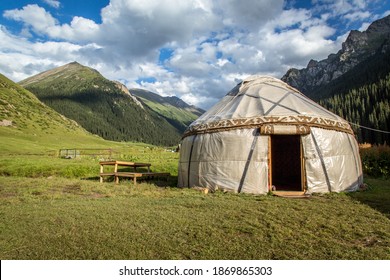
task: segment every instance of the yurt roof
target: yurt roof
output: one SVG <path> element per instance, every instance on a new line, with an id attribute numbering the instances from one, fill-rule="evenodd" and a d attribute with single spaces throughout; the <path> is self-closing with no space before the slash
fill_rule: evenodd
<path id="1" fill-rule="evenodd" d="M 304 125 L 314 127 L 337 130 L 353 134 L 350 126 L 347 121 L 322 107 L 292 87 L 280 80 L 269 76 L 251 76 L 241 82 L 229 92 L 216 104 L 191 124 L 183 136 L 193 134 L 250 127 L 257 127 L 267 124 L 290 125 Z"/>

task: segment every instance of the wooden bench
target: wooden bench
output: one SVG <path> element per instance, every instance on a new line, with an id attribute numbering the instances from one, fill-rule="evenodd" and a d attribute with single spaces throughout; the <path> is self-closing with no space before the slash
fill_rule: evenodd
<path id="1" fill-rule="evenodd" d="M 119 182 L 119 178 L 122 177 L 132 178 L 135 186 L 137 182 L 137 178 L 142 177 L 150 178 L 157 177 L 164 177 L 168 180 L 170 173 L 156 172 L 146 172 L 142 173 L 138 172 L 108 172 L 106 173 L 100 173 L 100 182 L 103 182 L 103 177 L 106 176 L 114 176 L 115 180 L 115 183 L 118 184 Z"/>
<path id="2" fill-rule="evenodd" d="M 135 186 L 137 178 L 144 177 L 148 178 L 159 177 L 164 177 L 168 180 L 170 173 L 156 172 L 151 172 L 150 169 L 151 163 L 146 163 L 130 162 L 113 160 L 111 161 L 99 161 L 100 167 L 100 182 L 102 183 L 104 177 L 109 176 L 113 176 L 115 180 L 115 183 L 119 183 L 119 177 L 127 177 L 132 178 Z M 118 171 L 119 166 L 120 167 L 133 168 L 134 172 L 122 171 Z M 137 167 L 142 167 L 147 168 L 147 172 L 137 172 Z M 113 166 L 113 172 L 112 169 L 108 172 L 104 172 L 104 166 Z"/>
<path id="3" fill-rule="evenodd" d="M 115 176 L 115 172 L 104 172 L 106 173 L 102 173 L 98 174 L 100 175 L 100 183 L 103 183 L 103 178 L 107 176 L 108 177 Z"/>
<path id="4" fill-rule="evenodd" d="M 167 181 L 171 173 L 153 172 L 146 172 L 142 173 L 134 172 L 116 172 L 115 177 L 115 182 L 118 183 L 119 183 L 119 179 L 120 177 L 124 177 L 133 178 L 134 185 L 136 185 L 137 179 L 137 178 L 144 177 L 149 178 L 162 177 L 166 177 Z"/>

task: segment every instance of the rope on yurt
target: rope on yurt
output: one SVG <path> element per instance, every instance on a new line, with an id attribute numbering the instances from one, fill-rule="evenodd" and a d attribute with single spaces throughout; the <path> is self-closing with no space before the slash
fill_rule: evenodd
<path id="1" fill-rule="evenodd" d="M 361 124 L 355 124 L 357 123 L 348 122 L 352 125 L 354 125 L 364 129 L 370 130 L 382 133 L 390 134 L 390 131 L 386 131 L 372 128 L 360 125 Z"/>
<path id="2" fill-rule="evenodd" d="M 331 186 L 329 177 L 328 173 L 326 169 L 325 160 L 324 162 L 323 156 L 316 140 L 314 133 L 311 133 L 312 138 L 317 152 L 320 158 L 321 163 L 325 177 L 329 192 L 331 192 Z"/>
<path id="3" fill-rule="evenodd" d="M 256 128 L 254 131 L 254 138 L 252 142 L 248 156 L 248 158 L 246 162 L 242 177 L 241 178 L 239 185 L 238 192 L 239 194 L 242 190 L 243 186 L 249 167 L 249 165 L 251 161 L 256 144 L 260 135 L 260 128 Z"/>

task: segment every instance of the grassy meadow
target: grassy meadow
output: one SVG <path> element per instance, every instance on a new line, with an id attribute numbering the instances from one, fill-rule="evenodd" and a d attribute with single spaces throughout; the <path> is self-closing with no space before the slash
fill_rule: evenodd
<path id="1" fill-rule="evenodd" d="M 164 148 L 135 143 L 116 143 L 91 137 L 88 141 L 73 142 L 70 138 L 45 144 L 45 137 L 38 143 L 18 138 L 20 148 L 14 149 L 4 141 L 0 145 L 0 180 L 0 259 L 203 259 L 390 259 L 390 179 L 366 178 L 367 190 L 361 192 L 323 195 L 317 195 L 304 199 L 293 199 L 277 197 L 270 195 L 260 196 L 219 192 L 206 194 L 192 189 L 180 189 L 176 187 L 178 155 Z M 144 162 L 151 162 L 153 171 L 171 172 L 172 176 L 169 181 L 141 181 L 136 187 L 128 180 L 123 180 L 117 185 L 110 181 L 100 184 L 98 175 L 101 156 L 91 156 L 72 159 L 58 158 L 58 147 L 112 148 L 116 159 Z"/>

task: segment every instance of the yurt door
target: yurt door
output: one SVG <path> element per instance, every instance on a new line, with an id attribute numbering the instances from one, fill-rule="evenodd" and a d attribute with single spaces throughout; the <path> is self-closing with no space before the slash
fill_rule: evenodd
<path id="1" fill-rule="evenodd" d="M 302 167 L 300 135 L 271 135 L 270 148 L 270 181 L 275 191 L 303 191 L 302 182 Z"/>

